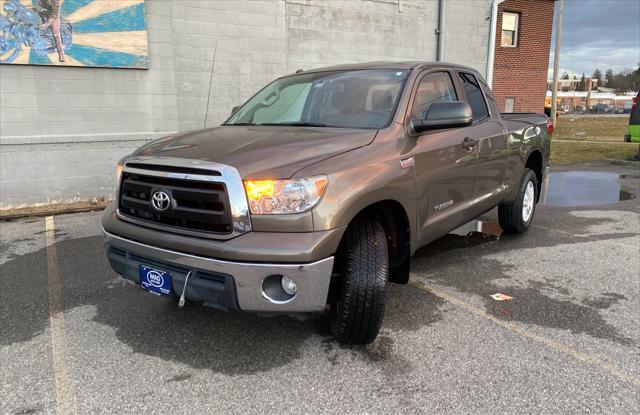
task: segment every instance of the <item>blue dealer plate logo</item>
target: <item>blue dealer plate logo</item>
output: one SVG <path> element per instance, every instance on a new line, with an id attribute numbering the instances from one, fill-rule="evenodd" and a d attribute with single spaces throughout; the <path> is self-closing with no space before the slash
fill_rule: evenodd
<path id="1" fill-rule="evenodd" d="M 169 296 L 172 294 L 172 288 L 171 277 L 168 272 L 155 269 L 142 265 L 139 268 L 140 284 L 142 288 L 155 294 Z"/>

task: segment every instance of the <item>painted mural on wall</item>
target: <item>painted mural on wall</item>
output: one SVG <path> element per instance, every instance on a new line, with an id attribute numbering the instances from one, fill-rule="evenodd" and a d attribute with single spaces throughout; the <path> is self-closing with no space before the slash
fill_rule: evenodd
<path id="1" fill-rule="evenodd" d="M 144 6 L 144 0 L 0 0 L 0 64 L 52 65 L 124 68 L 149 68 L 147 33 Z"/>

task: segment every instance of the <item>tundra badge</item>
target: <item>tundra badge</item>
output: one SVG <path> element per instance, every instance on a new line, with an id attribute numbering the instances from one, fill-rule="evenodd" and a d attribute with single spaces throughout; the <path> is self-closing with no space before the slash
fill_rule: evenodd
<path id="1" fill-rule="evenodd" d="M 434 206 L 434 211 L 437 212 L 444 209 L 449 207 L 453 205 L 454 204 L 453 200 L 450 200 L 443 202 Z"/>

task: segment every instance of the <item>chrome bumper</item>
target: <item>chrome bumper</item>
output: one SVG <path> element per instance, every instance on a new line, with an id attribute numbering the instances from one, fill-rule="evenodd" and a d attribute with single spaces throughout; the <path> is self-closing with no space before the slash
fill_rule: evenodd
<path id="1" fill-rule="evenodd" d="M 108 256 L 113 268 L 126 278 L 137 281 L 137 264 L 149 260 L 152 267 L 154 263 L 165 264 L 179 271 L 171 272 L 174 292 L 181 293 L 184 285 L 184 275 L 180 270 L 194 270 L 197 282 L 198 271 L 214 273 L 232 278 L 237 298 L 237 304 L 240 310 L 256 312 L 302 312 L 321 311 L 325 309 L 334 259 L 330 257 L 313 263 L 303 264 L 273 264 L 233 262 L 196 256 L 146 245 L 111 234 L 103 230 Z M 263 279 L 272 275 L 281 275 L 291 278 L 297 285 L 297 294 L 288 301 L 273 301 L 266 296 L 262 288 Z M 110 253 L 115 252 L 126 261 L 130 261 L 126 267 L 121 264 L 115 264 Z M 199 299 L 207 305 L 216 306 L 200 296 Z M 190 277 L 188 287 L 193 283 Z M 230 309 L 222 306 L 216 308 Z"/>

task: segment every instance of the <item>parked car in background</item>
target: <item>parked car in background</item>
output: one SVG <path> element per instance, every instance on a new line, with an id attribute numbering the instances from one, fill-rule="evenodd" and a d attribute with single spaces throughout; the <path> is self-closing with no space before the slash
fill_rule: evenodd
<path id="1" fill-rule="evenodd" d="M 597 104 L 592 106 L 589 113 L 605 114 L 610 113 L 612 112 L 612 108 L 608 105 L 600 103 Z"/>
<path id="2" fill-rule="evenodd" d="M 181 133 L 146 144 L 118 164 L 118 200 L 102 215 L 107 254 L 113 270 L 152 292 L 204 304 L 224 311 L 275 312 L 321 312 L 328 308 L 331 330 L 339 343 L 364 344 L 374 341 L 382 324 L 387 283 L 407 284 L 411 256 L 421 247 L 497 206 L 500 225 L 505 232 L 524 233 L 531 225 L 549 161 L 551 124 L 544 114 L 522 113 L 501 114 L 489 87 L 475 69 L 441 63 L 369 63 L 318 69 L 279 78 L 253 96 L 219 127 Z"/>

